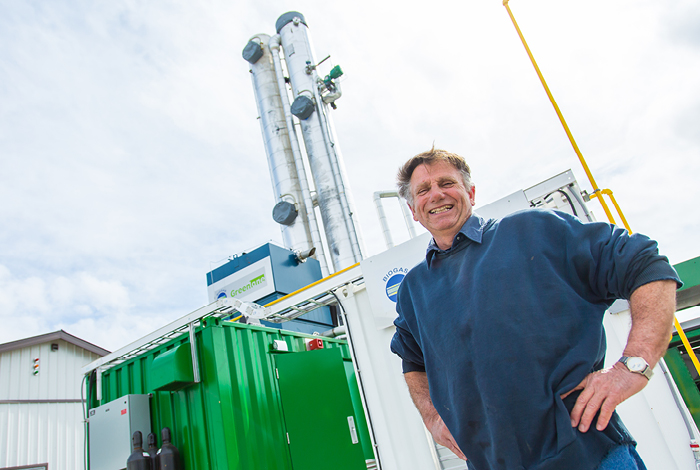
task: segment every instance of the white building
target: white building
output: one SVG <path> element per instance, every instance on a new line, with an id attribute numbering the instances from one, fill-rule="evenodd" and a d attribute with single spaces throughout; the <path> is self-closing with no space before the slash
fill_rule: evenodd
<path id="1" fill-rule="evenodd" d="M 7 343 L 0 344 L 0 469 L 26 469 L 79 470 L 84 468 L 84 423 L 81 393 L 82 367 L 110 352 L 60 330 L 55 332 Z"/>

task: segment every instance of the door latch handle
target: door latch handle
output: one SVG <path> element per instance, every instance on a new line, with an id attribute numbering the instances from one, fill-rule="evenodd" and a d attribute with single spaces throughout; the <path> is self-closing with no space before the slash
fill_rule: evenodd
<path id="1" fill-rule="evenodd" d="M 356 444 L 359 443 L 356 427 L 355 425 L 353 416 L 348 416 L 347 418 L 350 432 L 351 436 L 352 444 Z"/>

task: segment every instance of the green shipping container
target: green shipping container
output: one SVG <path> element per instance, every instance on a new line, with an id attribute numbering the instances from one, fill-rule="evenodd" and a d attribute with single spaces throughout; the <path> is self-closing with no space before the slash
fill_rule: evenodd
<path id="1" fill-rule="evenodd" d="M 227 322 L 211 317 L 204 320 L 195 332 L 200 382 L 194 383 L 189 337 L 186 333 L 158 347 L 151 349 L 132 359 L 112 367 L 102 373 L 102 401 L 96 401 L 95 376 L 90 376 L 89 397 L 90 409 L 129 394 L 152 394 L 150 401 L 152 428 L 156 434 L 164 427 L 172 429 L 173 441 L 180 451 L 185 470 L 246 470 L 250 469 L 301 470 L 324 468 L 359 470 L 366 469 L 366 460 L 375 459 L 347 343 L 343 340 L 323 338 L 324 349 L 306 351 L 305 338 L 319 338 L 303 334 L 258 326 Z M 286 342 L 288 352 L 273 348 L 275 340 Z"/>

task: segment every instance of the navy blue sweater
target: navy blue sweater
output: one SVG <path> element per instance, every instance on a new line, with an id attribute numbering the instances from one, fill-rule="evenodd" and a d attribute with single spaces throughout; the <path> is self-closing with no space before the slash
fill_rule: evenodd
<path id="1" fill-rule="evenodd" d="M 603 223 L 583 223 L 565 213 L 530 209 L 496 220 L 486 220 L 472 214 L 455 238 L 452 248 L 442 252 L 432 242 L 425 259 L 408 273 L 398 291 L 396 330 L 390 349 L 403 359 L 404 371 L 426 371 L 433 403 L 468 459 L 470 468 L 478 470 L 594 470 L 611 447 L 633 441 L 616 413 L 603 433 L 592 428 L 585 434 L 571 427 L 569 414 L 577 395 L 572 394 L 564 403 L 559 396 L 575 387 L 588 373 L 602 368 L 606 346 L 602 320 L 605 310 L 618 298 L 628 299 L 635 288 L 652 281 L 666 279 L 680 280 L 666 258 L 658 254 L 656 242 L 640 234 L 629 235 L 625 230 Z"/>

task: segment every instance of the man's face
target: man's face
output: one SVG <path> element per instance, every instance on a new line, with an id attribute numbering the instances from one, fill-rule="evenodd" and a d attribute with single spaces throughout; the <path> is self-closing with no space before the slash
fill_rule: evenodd
<path id="1" fill-rule="evenodd" d="M 413 203 L 410 207 L 415 221 L 419 222 L 430 232 L 441 249 L 449 248 L 455 235 L 459 232 L 462 226 L 471 215 L 475 192 L 474 186 L 467 192 L 462 176 L 458 170 L 447 162 L 437 162 L 429 165 L 423 163 L 415 169 L 411 177 L 410 185 Z"/>

